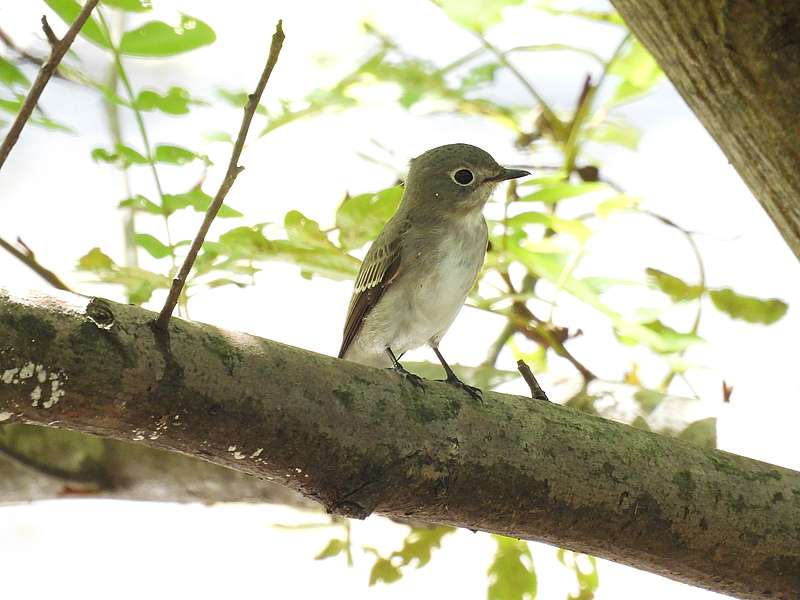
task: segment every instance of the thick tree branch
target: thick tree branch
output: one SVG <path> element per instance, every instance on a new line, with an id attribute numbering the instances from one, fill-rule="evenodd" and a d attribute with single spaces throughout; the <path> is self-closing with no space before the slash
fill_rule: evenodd
<path id="1" fill-rule="evenodd" d="M 70 295 L 18 297 L 0 291 L 0 420 L 61 427 L 180 452 L 281 483 L 341 514 L 362 518 L 374 511 L 385 515 L 460 526 L 547 542 L 594 554 L 742 598 L 795 598 L 800 581 L 800 473 L 718 451 L 709 450 L 547 403 L 490 393 L 482 405 L 444 383 L 426 382 L 423 392 L 389 373 L 249 336 L 173 319 L 166 333 L 153 328 L 153 313 L 134 307 Z"/>
<path id="2" fill-rule="evenodd" d="M 252 120 L 259 105 L 264 90 L 278 59 L 285 37 L 280 20 L 273 35 L 266 64 L 254 92 L 248 96 L 248 101 L 245 107 L 242 121 L 238 135 L 233 147 L 227 170 L 220 187 L 206 213 L 204 220 L 195 237 L 179 272 L 173 281 L 164 305 L 156 321 L 156 327 L 162 330 L 166 328 L 173 311 L 179 299 L 193 265 L 210 227 L 238 175 L 245 168 L 238 164 Z"/>
<path id="3" fill-rule="evenodd" d="M 87 20 L 99 0 L 87 0 L 76 19 L 70 27 L 64 37 L 59 40 L 55 35 L 44 17 L 42 19 L 42 26 L 52 46 L 50 55 L 41 68 L 17 116 L 0 147 L 0 169 L 3 166 L 10 152 L 33 111 L 37 105 L 41 94 L 80 30 Z"/>
<path id="4" fill-rule="evenodd" d="M 715 140 L 774 222 L 793 252 L 800 258 L 800 124 L 800 2 L 758 2 L 754 0 L 611 0 L 628 25 L 655 57 L 669 78 Z"/>

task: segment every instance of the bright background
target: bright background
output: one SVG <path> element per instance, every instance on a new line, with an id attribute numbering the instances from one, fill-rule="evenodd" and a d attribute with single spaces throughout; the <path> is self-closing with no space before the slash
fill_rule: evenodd
<path id="1" fill-rule="evenodd" d="M 347 569 L 340 558 L 315 563 L 312 558 L 339 529 L 280 530 L 275 523 L 324 522 L 326 517 L 274 506 L 181 506 L 81 500 L 39 503 L 0 509 L 0 562 L 9 598 L 191 598 L 347 597 L 351 598 L 486 597 L 486 571 L 495 545 L 487 535 L 462 532 L 447 537 L 429 565 L 389 586 L 366 587 L 372 560 L 357 553 L 355 568 Z M 795 349 L 800 323 L 800 268 L 769 219 L 672 87 L 665 82 L 648 98 L 629 107 L 626 116 L 646 132 L 638 152 L 616 151 L 602 154 L 605 174 L 684 227 L 705 234 L 698 239 L 707 264 L 709 285 L 730 285 L 742 293 L 784 299 L 791 309 L 775 327 L 751 326 L 709 311 L 699 333 L 710 343 L 692 351 L 691 359 L 709 367 L 691 380 L 703 398 L 721 398 L 721 379 L 735 386 L 731 404 L 711 401 L 703 410 L 718 416 L 718 440 L 722 449 L 800 470 L 800 442 L 796 434 L 800 382 L 787 364 Z M 193 0 L 189 12 L 212 25 L 219 37 L 214 45 L 168 61 L 126 60 L 134 86 L 180 84 L 201 97 L 213 97 L 216 87 L 251 88 L 262 67 L 276 19 L 283 18 L 287 41 L 265 96 L 300 97 L 314 88 L 334 82 L 370 50 L 359 24 L 367 18 L 409 50 L 443 65 L 475 47 L 475 39 L 451 26 L 443 14 L 427 0 L 396 2 L 366 0 L 251 3 Z M 281 221 L 287 211 L 295 208 L 327 225 L 346 190 L 357 193 L 389 186 L 395 172 L 359 158 L 358 152 L 375 153 L 374 139 L 395 153 L 387 159 L 400 169 L 412 156 L 439 144 L 461 141 L 480 145 L 504 163 L 520 162 L 504 129 L 474 120 L 425 116 L 396 108 L 390 90 L 372 91 L 360 109 L 292 124 L 249 146 L 241 162 L 246 166 L 227 200 L 252 221 Z M 112 289 L 86 284 L 86 276 L 74 272 L 75 260 L 95 245 L 123 261 L 121 216 L 115 205 L 124 194 L 119 172 L 88 159 L 91 148 L 110 145 L 99 98 L 72 85 L 56 81 L 46 91 L 42 105 L 80 133 L 70 137 L 28 127 L 0 175 L 0 236 L 11 241 L 19 235 L 35 250 L 39 260 L 79 289 L 114 297 Z M 192 300 L 192 318 L 326 353 L 335 354 L 352 284 L 316 278 L 310 282 L 301 279 L 295 266 L 271 262 L 251 289 L 219 289 Z M 644 267 L 654 265 L 690 279 L 695 276 L 687 249 L 675 235 L 619 219 L 593 240 L 592 256 L 620 277 L 640 278 Z M 554 42 L 582 44 L 608 56 L 619 34 L 521 7 L 507 9 L 505 23 L 491 31 L 490 39 L 503 46 Z M 207 144 L 204 132 L 237 129 L 240 111 L 222 109 L 193 112 L 181 120 L 147 113 L 148 127 L 161 138 L 205 150 L 217 164 L 205 189 L 215 190 L 228 156 L 228 146 Z M 600 560 L 599 598 L 712 598 L 716 595 Z M 594 66 L 563 54 L 534 54 L 514 60 L 556 104 L 574 103 L 582 73 Z M 493 318 L 465 308 L 442 345 L 450 361 L 476 365 L 496 328 Z M 44 51 L 38 23 L 45 5 L 29 0 L 7 0 L 0 5 L 0 23 L 21 47 Z M 571 587 L 573 574 L 556 562 L 554 548 L 533 544 L 541 599 L 562 598 Z M 407 530 L 378 517 L 353 525 L 355 542 L 389 552 L 398 547 Z M 47 289 L 46 284 L 7 254 L 0 253 L 3 286 Z M 80 39 L 77 45 L 89 72 L 101 73 L 107 59 Z M 161 0 L 147 17 L 174 21 L 187 2 Z M 584 356 L 602 357 L 607 339 L 584 334 L 578 347 Z M 510 77 L 499 87 L 505 98 L 527 99 Z M 565 375 L 556 370 L 542 382 L 555 398 L 564 396 L 555 385 Z M 133 183 L 147 194 L 149 175 L 142 169 Z M 199 221 L 184 220 L 183 237 L 191 237 Z M 50 18 L 57 33 L 65 30 L 61 21 Z M 162 167 L 166 188 L 174 174 Z M 602 370 L 603 359 L 592 358 L 591 366 Z M 562 312 L 558 321 L 569 324 L 570 314 Z M 524 391 L 524 384 L 514 383 L 507 389 Z"/>

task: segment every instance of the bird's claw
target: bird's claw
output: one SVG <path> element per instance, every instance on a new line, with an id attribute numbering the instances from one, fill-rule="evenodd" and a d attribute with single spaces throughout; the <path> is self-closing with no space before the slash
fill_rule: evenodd
<path id="1" fill-rule="evenodd" d="M 483 395 L 481 389 L 467 384 L 462 381 L 456 377 L 449 377 L 442 381 L 449 384 L 461 389 L 471 396 L 471 397 L 479 402 L 483 403 Z"/>
<path id="2" fill-rule="evenodd" d="M 420 389 L 424 389 L 424 386 L 422 378 L 408 371 L 398 364 L 390 369 L 402 377 L 416 387 Z"/>

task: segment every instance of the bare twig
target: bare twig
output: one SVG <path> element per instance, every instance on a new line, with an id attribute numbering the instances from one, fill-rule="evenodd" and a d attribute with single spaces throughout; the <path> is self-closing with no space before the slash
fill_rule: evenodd
<path id="1" fill-rule="evenodd" d="M 36 259 L 34 254 L 26 244 L 19 239 L 17 241 L 22 248 L 22 251 L 8 242 L 0 238 L 0 247 L 4 249 L 31 269 L 43 279 L 56 288 L 65 291 L 72 291 L 57 275 L 40 264 Z"/>
<path id="2" fill-rule="evenodd" d="M 238 160 L 242 152 L 250 125 L 264 90 L 279 56 L 285 36 L 282 27 L 282 21 L 279 21 L 273 34 L 267 62 L 254 92 L 249 95 L 237 139 L 234 145 L 226 174 L 214 199 L 206 214 L 203 222 L 195 237 L 178 275 L 174 278 L 165 304 L 157 319 L 155 324 L 158 329 L 166 329 L 173 310 L 179 299 L 188 276 L 198 253 L 213 220 L 216 216 L 237 176 L 245 168 L 238 165 Z"/>
<path id="3" fill-rule="evenodd" d="M 100 0 L 87 0 L 80 13 L 63 38 L 59 41 L 43 17 L 42 22 L 45 33 L 52 45 L 50 56 L 42 66 L 14 122 L 0 147 L 0 169 L 4 165 L 5 161 L 37 104 L 45 87 L 80 30 L 88 19 L 91 12 Z"/>
<path id="4" fill-rule="evenodd" d="M 523 360 L 517 360 L 517 367 L 520 373 L 530 388 L 532 398 L 538 400 L 550 402 L 550 401 L 545 392 L 543 391 L 530 368 Z"/>
<path id="5" fill-rule="evenodd" d="M 42 27 L 46 37 L 52 48 L 54 48 L 58 45 L 60 41 L 50 26 L 46 18 L 46 16 L 42 16 L 41 21 Z"/>

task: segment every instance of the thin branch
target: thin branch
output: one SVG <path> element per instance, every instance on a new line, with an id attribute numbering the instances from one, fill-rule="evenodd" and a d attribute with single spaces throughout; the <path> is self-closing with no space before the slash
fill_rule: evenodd
<path id="1" fill-rule="evenodd" d="M 23 247 L 22 251 L 0 237 L 0 247 L 22 262 L 48 283 L 58 289 L 65 291 L 72 291 L 57 275 L 40 264 L 37 260 L 33 252 L 22 241 L 18 239 L 18 244 Z"/>
<path id="2" fill-rule="evenodd" d="M 88 19 L 92 10 L 98 4 L 99 0 L 87 0 L 80 13 L 63 38 L 53 43 L 50 55 L 41 68 L 14 122 L 0 147 L 0 169 L 3 166 L 10 152 L 18 139 L 21 132 L 34 110 L 45 87 L 80 30 Z M 50 40 L 48 29 L 51 35 L 52 31 L 47 24 L 44 30 Z M 46 20 L 43 16 L 43 28 L 46 24 Z"/>
<path id="3" fill-rule="evenodd" d="M 214 199 L 206 214 L 203 222 L 194 239 L 191 247 L 177 276 L 173 280 L 166 302 L 156 321 L 156 327 L 163 330 L 167 328 L 173 309 L 177 303 L 197 255 L 213 220 L 216 216 L 236 178 L 243 168 L 237 164 L 243 149 L 250 125 L 272 71 L 278 59 L 285 36 L 282 27 L 282 21 L 278 21 L 272 40 L 267 61 L 255 91 L 249 95 L 237 139 L 234 145 L 226 174 Z"/>
<path id="4" fill-rule="evenodd" d="M 546 394 L 540 386 L 529 366 L 522 360 L 517 360 L 517 368 L 520 373 L 530 388 L 532 398 L 538 400 L 550 402 L 550 401 Z"/>
<path id="5" fill-rule="evenodd" d="M 61 42 L 50 26 L 47 20 L 46 16 L 42 16 L 41 21 L 42 28 L 49 43 L 53 47 L 57 46 Z"/>

